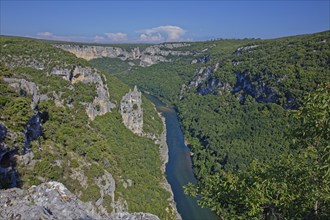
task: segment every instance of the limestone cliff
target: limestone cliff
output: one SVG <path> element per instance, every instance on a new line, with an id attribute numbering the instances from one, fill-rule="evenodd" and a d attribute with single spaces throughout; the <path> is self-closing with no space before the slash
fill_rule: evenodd
<path id="1" fill-rule="evenodd" d="M 106 57 L 111 58 L 118 58 L 122 60 L 140 60 L 140 66 L 144 67 L 152 65 L 161 62 L 169 62 L 172 60 L 166 57 L 170 55 L 175 56 L 183 56 L 192 55 L 193 53 L 186 51 L 176 51 L 171 49 L 182 47 L 189 46 L 189 44 L 179 43 L 170 44 L 152 45 L 141 51 L 139 47 L 136 47 L 129 50 L 124 49 L 119 47 L 103 46 L 76 45 L 62 44 L 57 44 L 53 46 L 70 52 L 74 54 L 78 57 L 89 61 L 93 59 Z"/>
<path id="2" fill-rule="evenodd" d="M 17 91 L 17 93 L 21 95 L 25 95 L 27 94 L 32 96 L 31 108 L 33 109 L 37 106 L 40 101 L 46 100 L 48 99 L 47 95 L 42 95 L 38 94 L 38 89 L 35 83 L 27 81 L 28 80 L 23 79 L 13 78 L 8 78 L 6 77 L 2 79 Z"/>
<path id="3" fill-rule="evenodd" d="M 160 172 L 154 175 L 160 167 L 147 162 L 158 158 L 156 153 L 147 158 L 133 156 L 144 150 L 144 144 L 150 146 L 143 155 L 148 155 L 149 149 L 155 149 L 152 143 L 127 131 L 120 125 L 120 134 L 116 128 L 123 120 L 116 113 L 105 114 L 114 110 L 115 105 L 110 101 L 110 93 L 120 106 L 119 95 L 124 84 L 111 77 L 107 78 L 85 60 L 76 58 L 74 55 L 45 43 L 34 40 L 1 38 L 0 47 L 3 55 L 0 59 L 0 83 L 1 89 L 0 100 L 0 189 L 9 189 L 0 191 L 0 219 L 17 218 L 26 219 L 148 219 L 151 215 L 143 213 L 131 214 L 126 212 L 130 209 L 152 212 L 160 216 L 167 216 L 167 197 L 163 197 L 162 176 Z M 141 93 L 136 89 L 130 93 L 131 102 L 132 132 L 142 132 L 143 116 Z M 148 125 L 150 116 L 145 116 L 145 129 L 151 133 L 153 128 L 159 128 L 156 120 Z M 139 48 L 134 48 L 129 52 L 132 59 L 141 59 L 142 55 Z M 140 168 L 136 169 L 135 164 L 142 164 L 145 169 L 141 171 L 142 179 L 136 175 Z M 90 121 L 105 113 L 104 120 Z M 23 191 L 14 187 L 28 188 L 34 185 L 40 185 Z M 126 56 L 125 52 L 118 50 L 119 57 Z M 152 113 L 150 109 L 143 106 L 146 114 Z M 65 191 L 64 184 L 76 197 Z M 53 184 L 48 182 L 53 180 L 63 182 Z M 122 147 L 127 147 L 129 153 L 122 151 Z M 79 202 L 77 198 L 89 203 Z M 64 203 L 67 198 L 71 204 Z M 122 130 L 125 137 L 120 137 Z M 140 198 L 141 204 L 136 203 Z M 140 139 L 137 143 L 134 138 Z M 73 209 L 81 206 L 79 210 Z M 143 196 L 148 195 L 148 200 Z"/>
<path id="4" fill-rule="evenodd" d="M 121 113 L 124 125 L 134 133 L 139 134 L 141 135 L 143 131 L 143 110 L 141 106 L 142 105 L 141 92 L 138 91 L 136 86 L 135 86 L 133 91 L 130 90 L 125 96 L 123 96 L 121 101 L 120 108 L 120 113 Z"/>
<path id="5" fill-rule="evenodd" d="M 46 182 L 37 186 L 33 186 L 27 190 L 15 188 L 1 191 L 0 202 L 0 219 L 20 219 L 24 220 L 41 219 L 98 219 L 115 219 L 140 220 L 144 219 L 149 220 L 160 220 L 157 216 L 147 213 L 133 213 L 121 212 L 113 213 L 110 215 L 103 215 L 97 212 L 96 208 L 92 205 L 81 201 L 62 184 L 58 182 Z"/>
<path id="6" fill-rule="evenodd" d="M 94 99 L 92 103 L 86 103 L 86 110 L 87 114 L 92 121 L 97 116 L 103 115 L 112 110 L 116 106 L 110 102 L 110 97 L 105 77 L 102 79 L 101 75 L 98 70 L 89 67 L 73 66 L 72 69 L 56 67 L 52 68 L 51 74 L 59 76 L 66 80 L 71 82 L 73 84 L 80 82 L 87 84 L 95 84 L 96 88 L 97 95 Z"/>

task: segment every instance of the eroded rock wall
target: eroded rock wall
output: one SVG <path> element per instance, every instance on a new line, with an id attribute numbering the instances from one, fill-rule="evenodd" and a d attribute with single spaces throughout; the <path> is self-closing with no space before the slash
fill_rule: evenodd
<path id="1" fill-rule="evenodd" d="M 136 134 L 140 134 L 141 135 L 143 131 L 143 112 L 142 105 L 141 92 L 138 91 L 136 86 L 135 86 L 133 91 L 130 90 L 125 96 L 123 96 L 121 101 L 120 108 L 120 113 L 121 113 L 124 125 L 134 133 Z"/>
<path id="2" fill-rule="evenodd" d="M 113 213 L 110 215 L 102 215 L 98 213 L 95 207 L 89 203 L 82 202 L 61 183 L 57 182 L 46 182 L 37 186 L 33 186 L 27 190 L 15 188 L 1 191 L 0 202 L 0 217 L 3 219 L 19 219 L 23 220 L 38 219 L 68 219 L 66 220 L 75 219 L 115 219 L 140 220 L 144 219 L 153 220 L 160 220 L 157 216 L 147 213 L 133 213 L 121 212 Z"/>

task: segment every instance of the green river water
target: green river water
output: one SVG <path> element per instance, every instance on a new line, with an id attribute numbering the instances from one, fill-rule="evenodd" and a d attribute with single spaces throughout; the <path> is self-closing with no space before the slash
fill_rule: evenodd
<path id="1" fill-rule="evenodd" d="M 155 105 L 158 111 L 162 113 L 165 118 L 167 133 L 167 143 L 169 150 L 169 160 L 166 166 L 166 177 L 168 181 L 171 186 L 178 211 L 182 217 L 183 220 L 213 220 L 218 219 L 216 215 L 208 209 L 199 207 L 196 199 L 191 197 L 184 194 L 183 188 L 188 182 L 196 183 L 195 177 L 193 173 L 191 157 L 189 148 L 184 144 L 184 137 L 179 124 L 176 111 L 172 108 L 168 107 L 155 97 L 148 95 L 146 95 Z"/>

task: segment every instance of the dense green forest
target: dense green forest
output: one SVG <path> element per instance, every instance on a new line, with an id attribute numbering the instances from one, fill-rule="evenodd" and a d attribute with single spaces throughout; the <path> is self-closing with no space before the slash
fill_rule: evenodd
<path id="1" fill-rule="evenodd" d="M 326 136 L 318 148 L 313 148 L 313 144 L 298 144 L 292 140 L 301 141 L 308 139 L 313 139 L 316 134 L 310 133 L 310 137 L 305 137 L 306 129 L 319 129 L 315 136 L 329 128 L 329 123 L 324 126 L 305 124 L 307 119 L 296 120 L 292 115 L 298 108 L 303 116 L 306 109 L 313 105 L 306 101 L 305 96 L 318 97 L 314 93 L 321 84 L 330 82 L 330 31 L 313 34 L 267 40 L 254 39 L 236 40 L 220 40 L 192 43 L 188 47 L 176 48 L 176 50 L 193 51 L 193 55 L 186 57 L 173 57 L 173 63 L 159 63 L 146 68 L 135 66 L 128 69 L 105 58 L 90 61 L 95 65 L 117 76 L 123 81 L 131 85 L 137 85 L 168 103 L 176 106 L 185 137 L 193 153 L 192 159 L 196 176 L 200 181 L 195 191 L 189 186 L 191 194 L 201 195 L 201 205 L 210 207 L 225 219 L 239 219 L 254 218 L 277 219 L 326 218 L 329 214 L 329 190 L 326 186 L 329 182 L 329 167 L 325 166 L 328 162 L 328 148 L 329 140 Z M 316 93 L 330 95 L 324 87 Z M 323 98 L 322 104 L 329 107 L 329 100 Z M 329 110 L 322 117 L 329 118 Z M 306 179 L 302 179 L 306 171 Z M 311 198 L 309 203 L 306 198 Z"/>
<path id="2" fill-rule="evenodd" d="M 126 199 L 130 211 L 144 211 L 156 214 L 161 218 L 168 218 L 167 212 L 169 193 L 160 186 L 163 179 L 160 167 L 159 147 L 150 139 L 135 135 L 124 126 L 118 108 L 122 97 L 135 84 L 142 90 L 156 96 L 166 103 L 176 107 L 186 141 L 191 149 L 195 176 L 199 180 L 196 186 L 190 184 L 186 188 L 187 194 L 200 197 L 200 205 L 209 207 L 223 219 L 327 219 L 330 215 L 330 152 L 329 125 L 330 99 L 330 31 L 313 34 L 266 40 L 255 39 L 233 40 L 218 40 L 203 42 L 190 42 L 188 46 L 174 48 L 178 51 L 191 51 L 189 56 L 165 56 L 171 62 L 160 62 L 147 67 L 140 66 L 138 60 L 123 60 L 116 58 L 103 58 L 86 61 L 52 46 L 54 42 L 1 36 L 0 83 L 0 108 L 1 126 L 5 126 L 8 131 L 2 141 L 18 154 L 24 153 L 24 129 L 37 110 L 42 120 L 42 135 L 31 142 L 29 148 L 33 153 L 33 163 L 18 161 L 17 166 L 23 188 L 45 181 L 56 180 L 62 182 L 83 200 L 95 202 L 100 196 L 100 188 L 94 181 L 108 172 L 112 174 L 116 182 L 115 200 Z M 90 121 L 86 113 L 85 104 L 92 101 L 96 95 L 95 84 L 72 83 L 50 73 L 54 68 L 71 69 L 77 66 L 100 69 L 99 73 L 104 75 L 103 82 L 109 87 L 110 101 L 117 106 L 111 112 Z M 52 98 L 40 102 L 35 110 L 30 108 L 32 97 L 22 91 L 18 93 L 3 80 L 8 77 L 24 79 L 37 85 L 39 93 Z M 143 96 L 144 131 L 161 135 L 162 123 L 151 103 Z M 115 45 L 129 50 L 137 46 L 143 51 L 148 45 Z M 74 176 L 77 171 L 85 173 L 86 181 L 80 181 Z M 8 187 L 8 176 L 1 176 L 1 188 Z M 55 95 L 59 96 L 64 105 L 60 106 L 55 103 Z M 106 196 L 103 201 L 111 201 L 112 197 Z M 107 205 L 108 212 L 113 209 Z"/>
<path id="3" fill-rule="evenodd" d="M 95 180 L 101 178 L 106 172 L 111 173 L 116 183 L 115 200 L 127 201 L 129 212 L 149 212 L 155 214 L 164 220 L 168 214 L 166 210 L 169 204 L 170 193 L 163 188 L 163 175 L 160 168 L 162 164 L 159 153 L 159 147 L 151 139 L 135 135 L 125 127 L 118 109 L 122 97 L 129 91 L 129 87 L 113 76 L 107 74 L 105 78 L 110 94 L 110 101 L 116 105 L 112 111 L 91 121 L 86 114 L 85 103 L 92 101 L 96 95 L 95 84 L 78 82 L 74 84 L 50 73 L 54 67 L 68 69 L 77 66 L 94 68 L 86 61 L 77 58 L 70 53 L 61 50 L 41 41 L 29 39 L 8 37 L 1 37 L 0 46 L 1 50 L 0 69 L 0 110 L 1 126 L 6 128 L 6 136 L 1 138 L 1 152 L 5 150 L 3 144 L 9 152 L 14 152 L 18 155 L 24 154 L 25 129 L 30 119 L 37 111 L 41 118 L 42 124 L 42 135 L 30 143 L 28 148 L 33 154 L 28 163 L 25 155 L 22 160 L 17 161 L 16 168 L 19 174 L 21 188 L 26 188 L 47 181 L 53 180 L 61 182 L 84 201 L 91 201 L 94 205 L 100 197 L 100 189 Z M 14 88 L 4 81 L 4 78 L 13 78 L 24 79 L 37 85 L 38 93 L 48 96 L 48 100 L 41 101 L 35 109 L 31 109 L 32 96 L 22 91 L 18 94 Z M 144 126 L 144 132 L 151 132 L 158 136 L 163 132 L 163 124 L 152 104 L 143 96 Z M 8 188 L 11 177 L 5 174 L 0 176 L 0 188 Z M 103 204 L 109 212 L 113 211 L 110 203 L 113 198 L 109 195 L 104 195 Z M 64 105 L 55 104 L 54 92 L 58 95 Z"/>
<path id="4" fill-rule="evenodd" d="M 304 97 L 302 106 L 297 110 L 293 111 L 291 115 L 294 121 L 300 125 L 291 129 L 292 136 L 292 150 L 288 153 L 282 153 L 279 157 L 277 161 L 261 161 L 257 159 L 250 163 L 246 170 L 237 172 L 220 170 L 212 175 L 205 175 L 195 188 L 191 183 L 186 188 L 186 192 L 193 196 L 201 196 L 200 204 L 204 207 L 209 207 L 219 215 L 223 219 L 328 219 L 330 215 L 330 98 L 330 83 L 323 84 L 314 92 L 312 92 Z"/>

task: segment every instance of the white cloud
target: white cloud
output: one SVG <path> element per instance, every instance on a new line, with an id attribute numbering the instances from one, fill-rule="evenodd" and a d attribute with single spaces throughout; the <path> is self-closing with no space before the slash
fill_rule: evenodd
<path id="1" fill-rule="evenodd" d="M 81 37 L 65 36 L 59 36 L 54 34 L 50 32 L 40 32 L 38 33 L 37 34 L 37 38 L 50 40 L 67 41 L 73 41 L 78 38 L 79 38 Z"/>
<path id="2" fill-rule="evenodd" d="M 163 41 L 164 39 L 160 33 L 154 34 L 152 35 L 143 33 L 143 34 L 140 35 L 139 38 L 140 41 L 151 42 Z"/>
<path id="3" fill-rule="evenodd" d="M 155 43 L 164 42 L 170 42 L 189 41 L 189 39 L 184 36 L 186 32 L 185 30 L 178 26 L 166 25 L 168 26 L 160 26 L 139 31 L 137 31 L 137 35 L 135 39 L 131 40 L 126 33 L 118 32 L 110 32 L 102 34 L 91 36 L 73 36 L 57 35 L 51 32 L 45 31 L 47 32 L 40 32 L 33 36 L 29 36 L 35 38 L 51 40 L 59 41 L 80 42 L 84 42 L 107 43 L 113 43 L 118 42 L 125 43 L 130 42 L 134 43 L 145 42 Z"/>
<path id="4" fill-rule="evenodd" d="M 105 37 L 96 35 L 94 38 L 94 42 L 98 43 L 104 41 L 105 39 Z"/>
<path id="5" fill-rule="evenodd" d="M 111 41 L 116 42 L 123 42 L 128 41 L 128 35 L 124 33 L 119 32 L 117 33 L 105 33 L 105 34 Z"/>
<path id="6" fill-rule="evenodd" d="M 40 32 L 36 35 L 43 37 L 52 37 L 55 35 L 53 33 L 47 32 Z"/>
<path id="7" fill-rule="evenodd" d="M 139 40 L 142 41 L 181 41 L 184 39 L 182 38 L 186 31 L 180 27 L 176 26 L 172 26 L 168 25 L 169 26 L 161 26 L 153 28 L 147 29 L 140 31 L 141 35 L 140 33 Z"/>
<path id="8" fill-rule="evenodd" d="M 80 42 L 94 42 L 98 43 L 103 42 L 107 39 L 105 37 L 97 35 L 95 36 L 69 36 L 57 35 L 53 33 L 49 32 L 40 32 L 35 36 L 30 36 L 28 37 L 33 37 L 41 39 L 52 40 L 61 41 Z"/>

